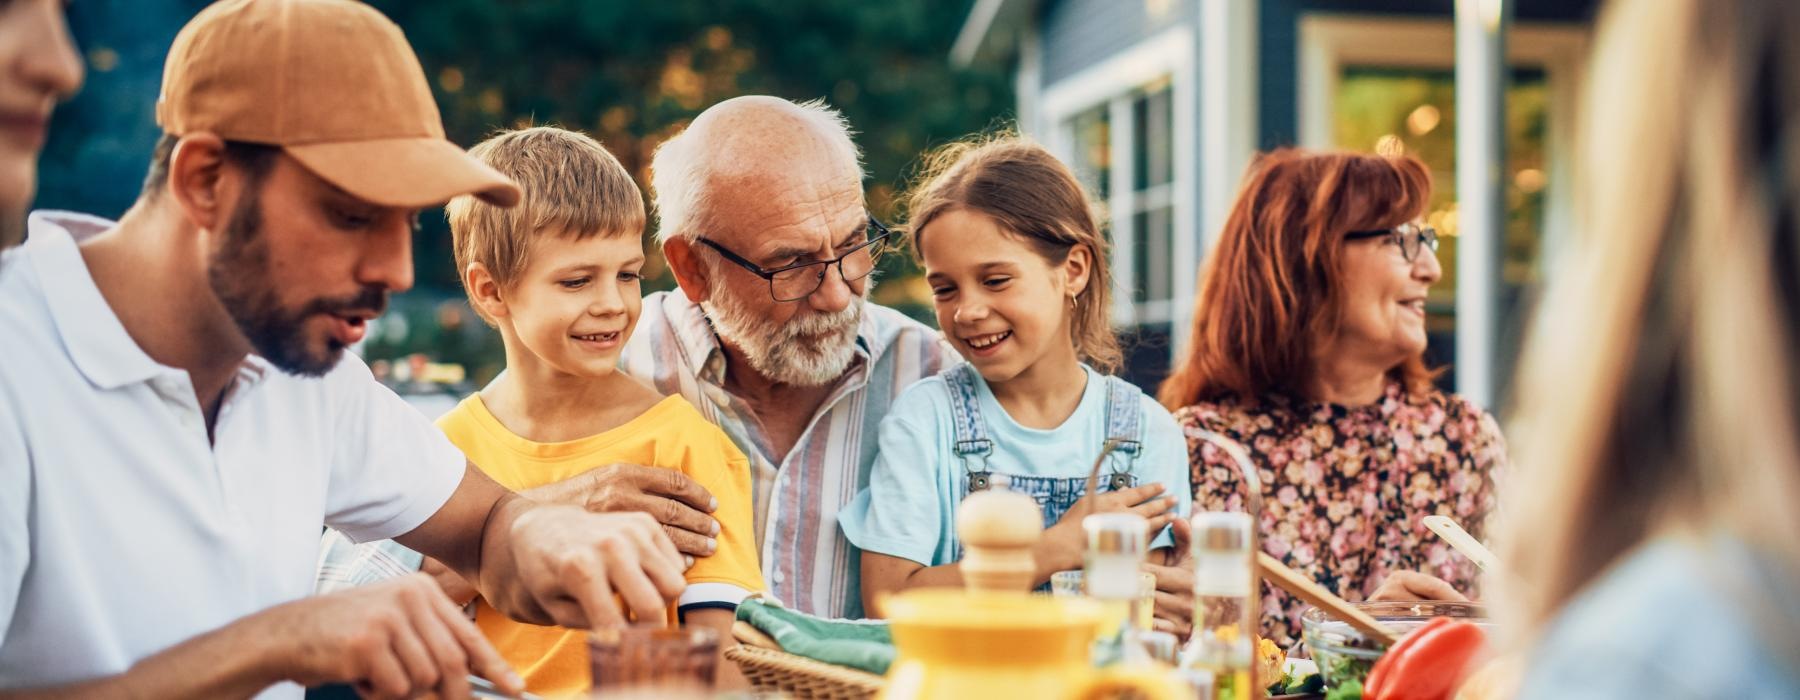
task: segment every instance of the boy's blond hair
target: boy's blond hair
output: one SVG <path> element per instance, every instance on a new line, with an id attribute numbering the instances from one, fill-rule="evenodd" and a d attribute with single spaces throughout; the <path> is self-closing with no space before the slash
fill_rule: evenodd
<path id="1" fill-rule="evenodd" d="M 641 236 L 647 220 L 641 192 L 621 163 L 595 140 L 583 133 L 547 126 L 502 132 L 469 149 L 470 154 L 517 182 L 524 194 L 515 208 L 500 208 L 468 195 L 452 199 L 446 207 L 459 278 L 473 261 L 482 263 L 502 288 L 515 283 L 527 264 L 534 239 L 544 235 L 572 236 L 579 240 L 592 236 Z M 492 324 L 476 304 L 476 312 Z"/>

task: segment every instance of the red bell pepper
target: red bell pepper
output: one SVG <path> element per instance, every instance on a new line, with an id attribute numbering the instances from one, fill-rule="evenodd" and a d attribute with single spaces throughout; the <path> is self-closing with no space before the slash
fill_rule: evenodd
<path id="1" fill-rule="evenodd" d="M 1485 635 L 1480 628 L 1469 622 L 1438 617 L 1403 637 L 1380 658 L 1369 675 L 1364 689 L 1367 700 L 1448 700 L 1485 648 Z"/>

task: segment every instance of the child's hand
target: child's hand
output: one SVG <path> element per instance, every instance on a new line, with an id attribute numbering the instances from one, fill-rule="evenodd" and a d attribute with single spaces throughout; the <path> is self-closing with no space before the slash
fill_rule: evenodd
<path id="1" fill-rule="evenodd" d="M 1148 521 L 1147 536 L 1160 531 L 1177 517 L 1174 511 L 1176 499 L 1162 495 L 1166 489 L 1162 484 L 1153 483 L 1113 492 L 1097 493 L 1078 500 L 1055 525 L 1046 530 L 1034 549 L 1034 556 L 1038 564 L 1038 581 L 1047 581 L 1052 573 L 1082 566 L 1085 537 L 1081 523 L 1086 516 L 1094 513 L 1129 512 L 1142 516 Z"/>
<path id="2" fill-rule="evenodd" d="M 421 571 L 431 577 L 454 603 L 460 607 L 466 607 L 479 595 L 479 591 L 459 574 L 439 561 L 430 557 L 423 557 Z"/>

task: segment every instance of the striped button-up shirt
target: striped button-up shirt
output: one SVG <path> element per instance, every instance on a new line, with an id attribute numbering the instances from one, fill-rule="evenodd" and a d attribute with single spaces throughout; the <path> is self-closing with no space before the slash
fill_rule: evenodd
<path id="1" fill-rule="evenodd" d="M 769 594 L 794 610 L 827 617 L 862 618 L 859 555 L 836 527 L 838 511 L 866 486 L 876 452 L 878 425 L 901 390 L 958 359 L 936 331 L 889 308 L 867 303 L 858 330 L 855 359 L 811 418 L 798 441 L 787 455 L 775 456 L 756 416 L 745 402 L 725 389 L 727 361 L 705 312 L 678 291 L 651 294 L 644 299 L 641 318 L 622 355 L 621 366 L 627 373 L 653 383 L 660 393 L 682 395 L 728 435 L 751 460 L 756 535 Z"/>

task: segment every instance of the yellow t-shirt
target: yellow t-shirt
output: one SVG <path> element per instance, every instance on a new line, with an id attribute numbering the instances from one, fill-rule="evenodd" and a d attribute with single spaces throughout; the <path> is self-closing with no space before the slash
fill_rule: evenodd
<path id="1" fill-rule="evenodd" d="M 639 416 L 618 427 L 590 437 L 559 443 L 535 443 L 509 431 L 490 413 L 479 395 L 471 395 L 438 421 L 439 426 L 468 459 L 501 484 L 516 491 L 565 480 L 596 467 L 618 462 L 676 469 L 706 488 L 719 502 L 713 517 L 721 524 L 715 554 L 697 559 L 684 576 L 690 587 L 681 604 L 708 603 L 706 596 L 694 601 L 695 584 L 725 584 L 697 589 L 716 593 L 731 586 L 749 593 L 764 591 L 754 536 L 749 462 L 724 433 L 679 396 L 667 397 Z M 585 693 L 591 685 L 585 631 L 518 623 L 478 600 L 475 623 L 525 681 L 529 692 L 554 697 Z M 676 608 L 671 605 L 667 622 L 676 623 Z"/>

